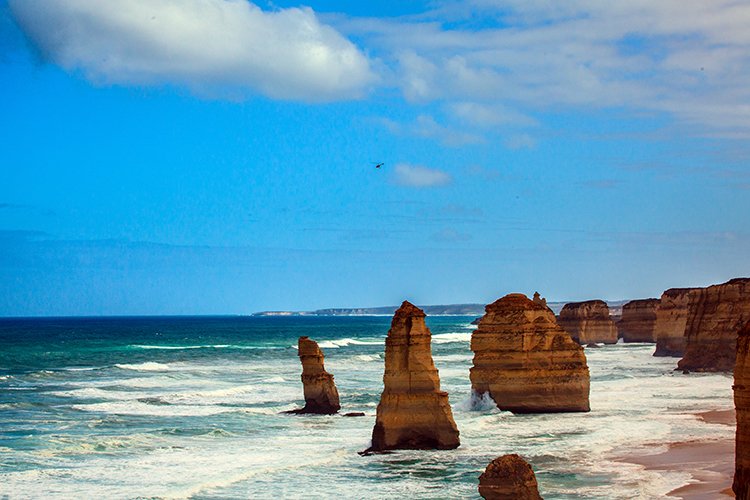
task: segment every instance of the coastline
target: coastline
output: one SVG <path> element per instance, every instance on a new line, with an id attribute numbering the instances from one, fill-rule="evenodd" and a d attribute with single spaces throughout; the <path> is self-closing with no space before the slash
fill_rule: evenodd
<path id="1" fill-rule="evenodd" d="M 647 470 L 684 472 L 692 476 L 687 483 L 668 492 L 666 496 L 686 500 L 697 500 L 709 498 L 735 498 L 731 488 L 734 472 L 734 456 L 735 442 L 734 438 L 716 440 L 680 441 L 668 443 L 668 450 L 650 455 L 635 454 L 622 457 L 619 461 L 641 465 Z M 693 414 L 707 424 L 736 426 L 735 409 L 718 409 Z"/>

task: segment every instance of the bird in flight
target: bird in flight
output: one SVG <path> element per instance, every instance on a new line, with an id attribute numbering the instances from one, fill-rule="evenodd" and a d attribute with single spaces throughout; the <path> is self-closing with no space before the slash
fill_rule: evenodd
<path id="1" fill-rule="evenodd" d="M 375 168 L 378 169 L 379 169 L 385 164 L 383 163 L 377 163 L 376 165 L 375 163 Z"/>

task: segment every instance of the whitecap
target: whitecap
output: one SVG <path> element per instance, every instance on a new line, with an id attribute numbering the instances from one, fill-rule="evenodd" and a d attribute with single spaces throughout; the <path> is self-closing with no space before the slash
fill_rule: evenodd
<path id="1" fill-rule="evenodd" d="M 155 416 L 170 417 L 198 417 L 214 415 L 234 411 L 234 409 L 211 406 L 171 405 L 172 404 L 160 405 L 150 404 L 138 401 L 121 401 L 115 402 L 73 405 L 71 408 L 81 411 L 104 413 L 119 415 Z"/>
<path id="2" fill-rule="evenodd" d="M 386 340 L 363 340 L 348 338 L 342 338 L 344 339 L 324 340 L 318 343 L 320 348 L 336 348 L 345 347 L 351 345 L 383 345 Z"/>
<path id="3" fill-rule="evenodd" d="M 456 405 L 456 408 L 463 411 L 485 411 L 497 409 L 497 405 L 488 392 L 485 392 L 480 394 L 472 390 L 470 395 L 465 399 Z"/>
<path id="4" fill-rule="evenodd" d="M 169 371 L 170 369 L 169 365 L 161 363 L 155 362 L 143 362 L 145 363 L 133 364 L 115 364 L 115 367 L 122 369 L 128 370 L 141 371 L 149 371 L 158 372 Z"/>
<path id="5" fill-rule="evenodd" d="M 441 344 L 459 342 L 470 342 L 472 333 L 470 332 L 455 332 L 451 333 L 437 334 L 432 335 L 432 340 L 434 343 Z"/>

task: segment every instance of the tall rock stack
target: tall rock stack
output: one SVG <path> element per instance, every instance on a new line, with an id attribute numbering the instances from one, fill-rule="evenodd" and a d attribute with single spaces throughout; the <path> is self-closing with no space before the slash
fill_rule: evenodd
<path id="1" fill-rule="evenodd" d="M 543 500 L 539 494 L 536 478 L 532 468 L 523 458 L 516 454 L 508 454 L 495 459 L 489 464 L 479 478 L 479 493 L 485 500 Z"/>
<path id="2" fill-rule="evenodd" d="M 305 403 L 303 408 L 291 411 L 288 413 L 305 414 L 334 414 L 340 409 L 339 396 L 333 379 L 333 375 L 327 372 L 324 367 L 324 356 L 317 343 L 306 336 L 301 336 L 298 341 L 298 352 L 303 368 L 301 377 L 303 384 Z"/>
<path id="3" fill-rule="evenodd" d="M 746 500 L 750 499 L 750 322 L 748 322 L 739 333 L 736 346 L 736 364 L 734 370 L 734 397 L 737 421 L 735 455 L 735 471 L 733 488 L 736 498 Z"/>
<path id="4" fill-rule="evenodd" d="M 654 328 L 656 340 L 656 349 L 653 356 L 661 356 L 682 357 L 685 349 L 685 331 L 688 315 L 688 305 L 690 293 L 700 288 L 671 288 L 662 293 L 656 313 L 656 320 Z"/>
<path id="5" fill-rule="evenodd" d="M 610 317 L 608 305 L 602 300 L 591 300 L 565 304 L 559 315 L 559 325 L 570 334 L 572 338 L 582 345 L 597 343 L 614 344 L 618 341 L 616 325 Z"/>
<path id="6" fill-rule="evenodd" d="M 431 333 L 425 323 L 425 312 L 405 300 L 395 314 L 386 340 L 384 388 L 378 407 L 376 421 L 372 436 L 372 446 L 365 452 L 375 452 L 397 449 L 452 449 L 459 446 L 459 432 L 454 421 L 446 392 L 441 391 L 438 372 L 433 362 L 431 351 Z"/>
<path id="7" fill-rule="evenodd" d="M 589 373 L 583 348 L 579 345 L 557 324 L 554 314 L 547 306 L 528 299 L 524 294 L 510 294 L 485 307 L 486 312 L 472 336 L 471 348 L 474 353 L 473 366 L 469 372 L 473 391 L 478 394 L 489 393 L 499 409 L 522 413 L 589 412 Z"/>
<path id="8" fill-rule="evenodd" d="M 629 301 L 623 306 L 621 319 L 617 324 L 618 336 L 622 338 L 624 342 L 655 342 L 655 337 L 654 332 L 656 320 L 656 311 L 660 301 L 654 298 Z"/>
<path id="9" fill-rule="evenodd" d="M 678 369 L 693 371 L 718 372 L 732 371 L 735 365 L 737 333 L 750 319 L 750 278 L 736 278 L 722 284 L 700 289 L 690 294 L 688 308 L 688 318 L 685 331 L 685 352 L 683 357 L 678 363 Z"/>

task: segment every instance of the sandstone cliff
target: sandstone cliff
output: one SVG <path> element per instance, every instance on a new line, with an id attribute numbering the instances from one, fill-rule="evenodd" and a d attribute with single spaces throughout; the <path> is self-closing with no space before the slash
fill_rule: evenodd
<path id="1" fill-rule="evenodd" d="M 564 306 L 559 315 L 559 325 L 570 334 L 572 338 L 582 345 L 593 343 L 600 343 L 613 344 L 617 342 L 617 331 L 614 321 L 610 318 L 608 304 L 601 300 L 589 300 L 591 301 L 569 303 Z"/>
<path id="2" fill-rule="evenodd" d="M 441 391 L 438 372 L 434 365 L 431 352 L 431 333 L 425 323 L 425 312 L 405 300 L 395 314 L 386 340 L 385 359 L 384 388 L 377 410 L 376 421 L 372 436 L 372 445 L 366 452 L 374 452 L 397 449 L 451 449 L 459 446 L 459 432 L 454 421 L 446 392 Z"/>
<path id="3" fill-rule="evenodd" d="M 653 356 L 665 356 L 682 357 L 685 346 L 685 328 L 687 323 L 689 294 L 699 288 L 672 288 L 663 292 L 656 313 L 656 319 L 654 329 L 657 345 Z"/>
<path id="4" fill-rule="evenodd" d="M 737 425 L 736 432 L 735 463 L 735 475 L 732 489 L 738 499 L 750 499 L 750 323 L 749 321 L 739 333 L 736 346 L 736 364 L 734 370 L 734 398 L 736 410 Z"/>
<path id="5" fill-rule="evenodd" d="M 618 336 L 622 338 L 624 342 L 655 342 L 654 330 L 656 319 L 656 311 L 660 301 L 654 298 L 629 301 L 623 307 L 621 319 L 617 322 Z"/>
<path id="6" fill-rule="evenodd" d="M 532 468 L 523 458 L 516 454 L 508 454 L 495 459 L 489 464 L 479 478 L 479 493 L 485 500 L 543 500 L 539 494 L 536 478 Z"/>
<path id="7" fill-rule="evenodd" d="M 471 347 L 475 357 L 470 373 L 473 391 L 479 394 L 488 392 L 499 408 L 517 413 L 544 413 L 589 411 L 589 373 L 583 349 L 556 322 L 554 313 L 543 304 L 529 300 L 524 294 L 510 294 L 487 306 L 478 327 L 472 334 Z"/>
<path id="8" fill-rule="evenodd" d="M 713 285 L 693 292 L 689 295 L 688 318 L 685 330 L 685 352 L 683 357 L 678 363 L 678 369 L 694 371 L 730 371 L 734 368 L 736 353 L 737 334 L 743 325 L 750 320 L 750 278 L 738 278 L 719 285 Z"/>
<path id="9" fill-rule="evenodd" d="M 305 414 L 309 413 L 316 414 L 334 414 L 340 409 L 339 396 L 333 379 L 333 375 L 325 371 L 324 364 L 324 357 L 317 343 L 305 336 L 301 336 L 298 341 L 298 352 L 303 368 L 301 377 L 303 384 L 305 403 L 303 408 L 290 411 L 289 413 Z"/>

